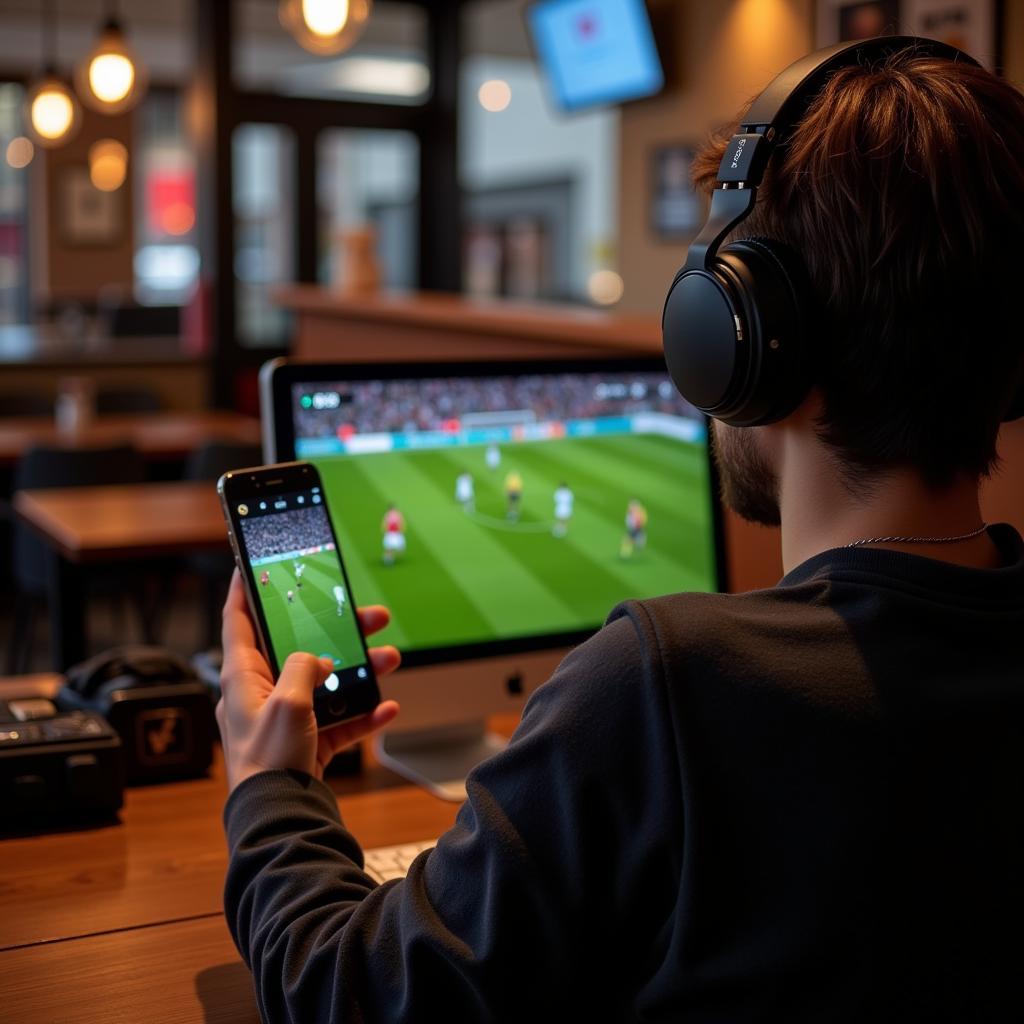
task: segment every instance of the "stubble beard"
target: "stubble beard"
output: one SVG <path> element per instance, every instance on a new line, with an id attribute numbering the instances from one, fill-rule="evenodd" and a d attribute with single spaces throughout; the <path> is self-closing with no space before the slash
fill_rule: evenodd
<path id="1" fill-rule="evenodd" d="M 759 448 L 752 428 L 736 428 L 714 421 L 712 431 L 714 456 L 719 470 L 721 496 L 725 505 L 749 522 L 765 526 L 780 526 L 779 480 Z"/>

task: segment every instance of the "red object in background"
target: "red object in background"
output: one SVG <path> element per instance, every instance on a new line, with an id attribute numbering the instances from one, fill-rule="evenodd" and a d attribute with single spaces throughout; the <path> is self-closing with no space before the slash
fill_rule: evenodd
<path id="1" fill-rule="evenodd" d="M 260 413 L 259 402 L 258 368 L 246 368 L 235 374 L 234 387 L 234 409 L 246 415 L 258 417 Z"/>
<path id="2" fill-rule="evenodd" d="M 442 428 L 443 432 L 454 434 L 460 432 L 461 426 L 459 419 L 455 418 L 450 419 L 447 419 L 442 422 Z"/>
<path id="3" fill-rule="evenodd" d="M 148 174 L 146 181 L 146 211 L 150 232 L 159 235 L 181 236 L 188 233 L 195 224 L 195 173 L 191 170 L 178 171 L 155 171 Z"/>
<path id="4" fill-rule="evenodd" d="M 181 317 L 181 330 L 183 350 L 192 355 L 203 355 L 212 349 L 212 332 L 211 328 L 212 308 L 212 283 L 207 279 L 200 277 L 191 295 L 183 307 Z"/>
<path id="5" fill-rule="evenodd" d="M 0 223 L 0 254 L 17 258 L 22 257 L 23 247 L 23 229 L 20 223 Z"/>
<path id="6" fill-rule="evenodd" d="M 348 441 L 356 433 L 356 429 L 354 425 L 346 423 L 339 426 L 337 430 L 338 439 L 344 442 Z"/>

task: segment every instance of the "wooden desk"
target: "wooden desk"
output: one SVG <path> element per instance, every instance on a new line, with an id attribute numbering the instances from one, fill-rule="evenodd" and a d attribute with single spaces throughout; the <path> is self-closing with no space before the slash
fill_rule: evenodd
<path id="1" fill-rule="evenodd" d="M 256 419 L 231 412 L 214 410 L 201 412 L 107 415 L 99 417 L 81 431 L 71 434 L 59 432 L 52 417 L 0 417 L 0 467 L 13 465 L 26 450 L 34 445 L 93 447 L 130 443 L 150 460 L 179 460 L 205 442 L 215 440 L 243 444 L 259 444 L 261 427 Z"/>
<path id="2" fill-rule="evenodd" d="M 178 482 L 16 492 L 13 502 L 16 513 L 45 540 L 52 557 L 48 579 L 52 666 L 64 670 L 85 656 L 83 577 L 86 566 L 149 557 L 160 557 L 198 550 L 227 550 L 226 529 L 213 483 Z"/>
<path id="3" fill-rule="evenodd" d="M 235 950 L 222 917 L 222 890 L 227 856 L 220 818 L 226 792 L 219 755 L 209 779 L 127 790 L 121 824 L 50 835 L 0 839 L 0 888 L 4 910 L 0 918 L 0 986 L 3 1020 L 28 1024 L 107 1024 L 114 1021 L 151 1024 L 258 1021 L 249 977 Z M 376 763 L 368 743 L 364 752 L 367 770 L 360 778 L 332 780 L 345 821 L 366 848 L 437 837 L 452 825 L 458 808 L 409 785 Z M 0 681 L 0 697 L 55 691 L 56 676 Z M 516 720 L 506 715 L 491 726 L 509 735 Z"/>

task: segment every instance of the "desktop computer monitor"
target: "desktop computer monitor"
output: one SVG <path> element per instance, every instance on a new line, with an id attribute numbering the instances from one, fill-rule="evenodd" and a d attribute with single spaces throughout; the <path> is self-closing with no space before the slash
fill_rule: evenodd
<path id="1" fill-rule="evenodd" d="M 260 376 L 267 461 L 310 460 L 321 474 L 355 597 L 361 603 L 385 603 L 392 611 L 392 623 L 378 640 L 396 644 L 403 653 L 403 669 L 381 682 L 383 692 L 401 702 L 404 712 L 378 743 L 378 754 L 386 763 L 442 795 L 461 799 L 466 771 L 502 745 L 482 727 L 489 714 L 520 710 L 528 694 L 547 679 L 567 649 L 594 633 L 619 601 L 685 590 L 717 591 L 723 577 L 721 529 L 705 418 L 676 393 L 659 358 L 557 362 L 396 365 L 304 364 L 275 359 Z"/>

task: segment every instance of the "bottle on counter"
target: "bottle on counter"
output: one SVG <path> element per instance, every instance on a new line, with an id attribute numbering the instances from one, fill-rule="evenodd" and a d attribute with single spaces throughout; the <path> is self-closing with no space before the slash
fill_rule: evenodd
<path id="1" fill-rule="evenodd" d="M 67 377 L 60 381 L 58 394 L 55 405 L 55 418 L 57 430 L 63 435 L 74 435 L 83 431 L 92 421 L 95 415 L 95 391 L 93 381 L 85 377 Z"/>

